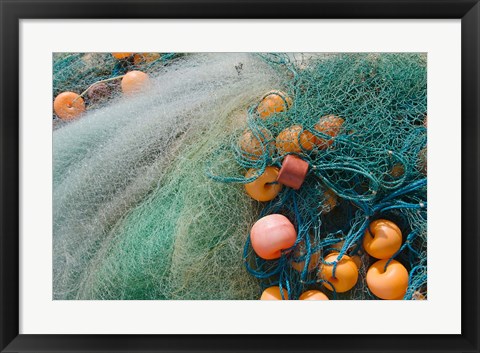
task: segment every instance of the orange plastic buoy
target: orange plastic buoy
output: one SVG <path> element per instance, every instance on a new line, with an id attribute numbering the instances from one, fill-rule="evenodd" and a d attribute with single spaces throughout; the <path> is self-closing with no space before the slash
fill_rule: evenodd
<path id="1" fill-rule="evenodd" d="M 116 53 L 112 53 L 112 56 L 117 59 L 120 60 L 125 59 L 133 55 L 135 53 L 131 52 L 114 52 Z"/>
<path id="2" fill-rule="evenodd" d="M 294 250 L 291 265 L 296 271 L 301 272 L 304 270 L 306 261 L 294 261 L 303 257 L 307 254 L 305 247 L 305 243 L 302 239 L 297 245 Z M 308 268 L 308 272 L 310 272 L 317 268 L 320 262 L 321 255 L 319 250 L 311 254 L 309 261 Z"/>
<path id="3" fill-rule="evenodd" d="M 279 286 L 271 286 L 273 287 L 266 288 L 263 292 L 261 296 L 260 300 L 288 300 L 288 292 L 284 289 L 286 288 L 282 288 L 284 299 L 282 299 L 282 298 Z"/>
<path id="4" fill-rule="evenodd" d="M 238 143 L 239 148 L 243 151 L 248 158 L 255 160 L 265 152 L 266 152 L 269 156 L 273 149 L 273 145 L 272 136 L 270 132 L 266 129 L 260 129 L 256 136 L 250 129 L 246 129 L 240 137 Z"/>
<path id="5" fill-rule="evenodd" d="M 133 57 L 135 66 L 136 65 L 140 65 L 145 63 L 149 63 L 159 59 L 161 55 L 159 54 L 161 53 L 138 53 L 133 55 L 135 56 Z"/>
<path id="6" fill-rule="evenodd" d="M 271 214 L 260 219 L 254 224 L 251 230 L 250 236 L 252 247 L 256 254 L 260 257 L 267 260 L 277 259 L 281 257 L 281 251 L 292 247 L 296 241 L 297 235 L 295 228 L 288 218 L 280 214 Z"/>
<path id="7" fill-rule="evenodd" d="M 263 174 L 253 181 L 249 183 L 245 184 L 245 189 L 248 195 L 255 200 L 260 201 L 269 201 L 275 198 L 282 189 L 282 185 L 276 182 L 279 170 L 277 167 L 267 166 Z M 249 169 L 246 174 L 244 178 L 250 178 L 256 174 L 256 169 Z"/>
<path id="8" fill-rule="evenodd" d="M 329 147 L 333 144 L 333 138 L 337 136 L 340 132 L 342 126 L 345 120 L 337 116 L 332 115 L 328 115 L 320 118 L 318 123 L 314 127 L 315 130 L 322 133 L 332 137 L 331 139 L 327 139 L 316 137 L 315 142 L 319 149 L 325 149 Z"/>
<path id="9" fill-rule="evenodd" d="M 259 114 L 262 119 L 266 119 L 276 113 L 285 111 L 289 109 L 292 104 L 292 99 L 285 93 L 281 91 L 274 90 L 267 93 L 259 104 L 257 110 Z"/>
<path id="10" fill-rule="evenodd" d="M 385 271 L 384 269 L 388 259 L 384 259 L 376 262 L 368 269 L 366 276 L 366 280 L 368 287 L 373 294 L 382 299 L 391 300 L 401 300 L 407 292 L 409 276 L 405 267 L 399 262 L 393 259 L 389 264 Z"/>
<path id="11" fill-rule="evenodd" d="M 348 255 L 343 255 L 340 261 L 338 262 L 335 273 L 335 277 L 333 277 L 333 264 L 322 264 L 320 271 L 320 278 L 331 283 L 323 282 L 323 285 L 329 290 L 334 291 L 330 283 L 334 286 L 336 292 L 340 293 L 345 292 L 354 287 L 358 279 L 358 268 L 354 261 Z M 325 257 L 324 262 L 332 263 L 338 259 L 339 252 L 333 252 Z"/>
<path id="12" fill-rule="evenodd" d="M 372 222 L 368 228 L 365 231 L 363 242 L 363 247 L 368 254 L 378 259 L 388 259 L 394 255 L 400 248 L 402 243 L 402 232 L 396 224 L 388 220 L 383 219 L 379 219 Z"/>
<path id="13" fill-rule="evenodd" d="M 138 93 L 147 89 L 150 85 L 150 80 L 149 76 L 145 73 L 140 71 L 130 71 L 123 77 L 121 82 L 121 86 L 123 93 L 129 95 Z"/>
<path id="14" fill-rule="evenodd" d="M 325 294 L 320 291 L 316 290 L 310 290 L 303 293 L 302 294 L 299 298 L 299 300 L 329 300 L 329 299 Z"/>
<path id="15" fill-rule="evenodd" d="M 56 97 L 54 101 L 54 111 L 58 117 L 64 120 L 69 120 L 73 119 L 77 117 L 85 111 L 85 105 L 84 101 L 77 93 L 71 92 L 63 92 Z"/>
<path id="16" fill-rule="evenodd" d="M 300 188 L 304 181 L 308 172 L 309 164 L 305 161 L 293 155 L 287 155 L 282 162 L 282 166 L 279 172 L 277 179 L 278 182 L 285 185 L 297 190 Z"/>
<path id="17" fill-rule="evenodd" d="M 308 151 L 312 150 L 315 144 L 316 138 L 311 132 L 304 130 L 302 126 L 298 125 L 294 125 L 287 128 L 280 132 L 276 139 L 276 146 L 278 153 L 282 155 L 288 153 L 295 153 L 299 154 L 302 153 L 302 149 Z"/>

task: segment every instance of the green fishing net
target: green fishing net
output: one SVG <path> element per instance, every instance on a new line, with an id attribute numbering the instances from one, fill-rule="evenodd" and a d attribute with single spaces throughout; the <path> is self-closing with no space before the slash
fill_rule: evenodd
<path id="1" fill-rule="evenodd" d="M 209 179 L 204 172 L 206 159 L 215 151 L 222 139 L 244 123 L 244 110 L 270 87 L 279 84 L 278 76 L 268 65 L 249 55 L 240 54 L 208 55 L 204 54 L 172 64 L 158 72 L 151 92 L 135 97 L 118 97 L 102 108 L 93 110 L 53 131 L 53 239 L 54 299 L 255 299 L 260 289 L 258 283 L 245 270 L 241 255 L 250 224 L 255 221 L 260 207 L 245 194 L 240 186 L 223 185 Z M 239 167 L 232 163 L 227 170 L 231 172 Z M 241 75 L 234 67 L 242 64 Z"/>
<path id="2" fill-rule="evenodd" d="M 309 171 L 299 191 L 285 186 L 276 198 L 265 204 L 260 216 L 278 213 L 288 216 L 297 231 L 297 240 L 292 247 L 285 250 L 278 260 L 265 260 L 258 256 L 247 240 L 244 253 L 244 258 L 248 271 L 258 279 L 264 288 L 276 285 L 287 290 L 288 298 L 297 299 L 302 292 L 311 289 L 325 290 L 325 284 L 331 284 L 317 272 L 317 267 L 333 264 L 334 271 L 344 255 L 359 257 L 360 277 L 355 287 L 344 294 L 326 290 L 333 299 L 376 299 L 365 284 L 366 271 L 375 260 L 363 251 L 362 243 L 365 232 L 375 219 L 387 219 L 398 225 L 403 235 L 403 245 L 388 261 L 399 260 L 409 272 L 409 283 L 405 299 L 426 296 L 426 208 L 426 114 L 427 110 L 426 89 L 426 56 L 418 54 L 337 54 L 306 60 L 285 55 L 262 55 L 263 59 L 285 75 L 286 79 L 280 88 L 287 93 L 274 93 L 284 100 L 283 110 L 265 118 L 258 103 L 250 107 L 246 116 L 246 129 L 232 136 L 214 155 L 215 160 L 220 159 L 223 164 L 209 165 L 206 172 L 212 179 L 226 183 L 250 183 L 263 174 L 267 166 L 281 167 L 287 154 L 294 154 L 308 163 Z M 243 168 L 242 173 L 229 175 L 222 170 L 230 163 L 236 163 Z M 324 260 L 326 255 L 335 251 L 339 252 L 338 260 L 331 263 Z M 326 121 L 329 129 L 318 128 L 321 120 Z M 249 167 L 256 171 L 245 176 Z M 331 122 L 336 120 L 343 122 L 338 126 Z M 321 143 L 308 143 L 315 138 Z M 308 266 L 316 261 L 313 271 Z M 332 196 L 336 205 L 332 208 Z M 245 144 L 245 135 L 250 145 Z"/>
<path id="3" fill-rule="evenodd" d="M 152 90 L 131 99 L 116 93 L 99 104 L 87 101 L 87 112 L 74 121 L 58 124 L 53 133 L 53 286 L 55 299 L 258 299 L 264 288 L 277 284 L 287 290 L 289 298 L 295 299 L 307 289 L 320 289 L 332 299 L 374 299 L 365 282 L 366 270 L 375 261 L 362 250 L 363 235 L 372 220 L 383 218 L 393 221 L 401 228 L 404 240 L 401 249 L 393 256 L 409 270 L 409 286 L 404 299 L 426 296 L 426 126 L 426 56 L 419 54 L 400 53 L 380 54 L 172 54 L 140 68 L 132 59 L 118 61 L 109 54 L 57 54 L 54 58 L 54 95 L 67 90 L 81 93 L 93 83 L 135 69 L 147 72 L 155 80 Z M 285 135 L 301 146 L 294 154 L 309 163 L 308 175 L 299 190 L 284 187 L 276 198 L 268 202 L 253 201 L 245 192 L 243 184 L 252 181 L 269 166 L 281 167 L 286 153 L 275 148 L 278 134 L 296 125 L 296 133 Z M 291 220 L 298 233 L 297 241 L 276 260 L 267 261 L 258 257 L 250 246 L 249 231 L 259 217 L 279 212 Z M 345 294 L 326 290 L 317 270 L 326 254 L 334 250 L 360 260 L 359 278 L 355 287 Z M 281 89 L 291 100 L 289 108 L 263 120 L 256 107 L 268 91 Z M 321 116 L 340 116 L 344 121 L 336 137 L 314 130 Z M 299 143 L 299 136 L 306 130 L 325 143 L 325 148 Z M 250 145 L 258 149 L 247 153 L 239 142 L 246 130 L 249 134 Z M 244 177 L 249 169 L 257 170 L 253 177 Z"/>

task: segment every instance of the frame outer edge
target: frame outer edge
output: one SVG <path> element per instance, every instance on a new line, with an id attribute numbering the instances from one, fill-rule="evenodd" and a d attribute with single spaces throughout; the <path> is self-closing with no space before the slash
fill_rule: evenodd
<path id="1" fill-rule="evenodd" d="M 479 211 L 478 206 L 480 198 L 480 180 L 479 176 L 480 146 L 480 22 L 480 3 L 478 3 L 462 18 L 462 137 L 462 247 L 462 258 L 461 262 L 462 268 L 462 314 L 468 313 L 469 317 L 462 315 L 462 336 L 471 344 L 475 352 L 479 352 L 479 333 L 480 315 L 479 311 L 480 295 L 480 265 L 479 256 L 480 252 L 479 231 Z"/>
<path id="2" fill-rule="evenodd" d="M 0 226 L 2 234 L 0 241 L 0 252 L 2 256 L 0 266 L 0 351 L 8 345 L 5 351 L 11 352 L 26 351 L 76 351 L 80 351 L 71 344 L 78 340 L 73 337 L 68 347 L 56 344 L 45 335 L 40 335 L 36 338 L 29 335 L 18 335 L 19 311 L 18 300 L 19 289 L 15 286 L 8 286 L 9 283 L 18 284 L 18 239 L 14 239 L 19 229 L 17 224 L 19 203 L 18 194 L 18 163 L 19 159 L 18 132 L 18 105 L 11 102 L 16 102 L 19 87 L 18 76 L 18 50 L 19 40 L 18 21 L 25 4 L 37 6 L 43 1 L 29 1 L 15 4 L 11 1 L 0 0 L 0 10 L 2 22 L 2 41 L 0 45 L 0 61 L 2 90 L 0 104 L 1 119 L 0 124 L 0 197 Z M 462 234 L 472 234 L 468 242 L 462 241 L 462 252 L 469 255 L 467 261 L 466 256 L 462 256 L 462 269 L 472 265 L 474 270 L 464 271 L 462 279 L 462 303 L 471 303 L 475 306 L 466 308 L 462 304 L 462 312 L 471 311 L 476 324 L 462 318 L 463 348 L 458 347 L 455 351 L 478 352 L 478 344 L 479 306 L 479 265 L 478 254 L 480 253 L 478 237 L 479 162 L 480 145 L 478 140 L 480 136 L 479 125 L 480 113 L 479 109 L 480 77 L 479 72 L 480 6 L 478 1 L 462 19 L 462 116 L 462 139 L 470 142 L 470 150 L 465 149 L 462 141 L 462 165 L 466 162 L 470 163 L 469 167 L 462 166 L 462 170 L 470 172 L 462 174 L 462 205 L 470 203 L 473 207 L 463 209 L 462 215 Z M 108 352 L 104 343 L 91 348 L 97 351 Z M 476 286 L 464 287 L 466 281 L 476 281 Z M 469 35 L 464 37 L 463 32 L 468 27 Z M 463 222 L 469 217 L 473 217 L 468 224 Z M 131 344 L 138 341 L 132 337 Z M 468 126 L 465 119 L 470 116 Z M 473 187 L 466 190 L 465 185 Z M 86 348 L 85 342 L 80 349 Z M 46 18 L 40 14 L 37 18 Z M 196 349 L 205 349 L 204 345 Z M 9 201 L 7 211 L 6 204 L 7 200 Z M 76 1 L 77 5 L 84 1 Z M 447 345 L 444 349 L 452 349 Z M 13 68 L 7 71 L 3 68 Z"/>
<path id="3" fill-rule="evenodd" d="M 18 68 L 18 49 L 19 45 L 18 28 L 18 9 L 13 3 L 1 1 L 0 6 L 2 34 L 0 46 L 1 50 L 1 81 L 2 85 L 1 100 L 0 143 L 1 147 L 0 176 L 0 225 L 1 229 L 0 250 L 1 256 L 0 271 L 0 351 L 19 334 L 19 204 L 19 160 L 18 107 L 17 100 L 19 91 Z"/>

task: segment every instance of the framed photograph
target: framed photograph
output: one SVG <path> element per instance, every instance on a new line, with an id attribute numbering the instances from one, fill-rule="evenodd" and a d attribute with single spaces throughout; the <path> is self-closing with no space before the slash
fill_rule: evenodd
<path id="1" fill-rule="evenodd" d="M 479 352 L 479 246 L 478 217 L 479 167 L 480 7 L 478 0 L 314 1 L 96 1 L 6 1 L 1 1 L 1 203 L 0 352 L 224 352 L 372 352 Z"/>

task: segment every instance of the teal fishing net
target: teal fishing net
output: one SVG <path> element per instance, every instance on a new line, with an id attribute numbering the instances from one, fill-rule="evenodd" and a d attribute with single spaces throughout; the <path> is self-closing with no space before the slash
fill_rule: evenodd
<path id="1" fill-rule="evenodd" d="M 293 101 L 290 107 L 267 118 L 262 118 L 258 103 L 251 105 L 245 115 L 246 130 L 240 130 L 224 143 L 213 156 L 215 162 L 207 166 L 207 174 L 214 180 L 226 183 L 248 184 L 264 173 L 266 166 L 280 167 L 286 154 L 294 154 L 308 162 L 309 172 L 299 191 L 285 186 L 277 197 L 264 205 L 260 217 L 276 213 L 284 214 L 294 225 L 298 234 L 296 242 L 276 260 L 264 260 L 254 252 L 247 238 L 243 256 L 247 270 L 266 288 L 275 285 L 287 290 L 288 298 L 297 299 L 302 292 L 311 289 L 321 289 L 334 299 L 377 299 L 367 288 L 365 280 L 366 269 L 375 261 L 363 251 L 362 243 L 365 231 L 374 219 L 387 219 L 398 225 L 403 235 L 403 246 L 390 258 L 400 261 L 409 273 L 409 284 L 404 299 L 427 297 L 427 270 L 426 266 L 427 246 L 426 236 L 427 206 L 426 159 L 427 132 L 426 128 L 427 96 L 426 55 L 406 53 L 373 54 L 334 54 L 309 58 L 299 55 L 266 54 L 261 57 L 285 77 L 280 89 L 287 93 L 282 98 L 288 107 L 287 96 Z M 320 278 L 318 268 L 325 264 L 324 256 L 333 251 L 339 251 L 339 261 L 345 255 L 359 258 L 359 278 L 355 287 L 346 293 L 324 290 L 325 279 Z M 341 117 L 344 121 L 335 136 L 315 128 L 320 118 L 329 115 Z M 324 141 L 323 145 L 309 146 L 301 137 L 305 131 Z M 242 168 L 239 174 L 227 174 L 223 172 L 224 165 L 234 163 Z M 254 150 L 244 144 L 246 133 L 248 141 L 258 149 Z M 244 176 L 250 167 L 257 171 L 253 176 Z"/>
<path id="2" fill-rule="evenodd" d="M 243 111 L 268 89 L 279 84 L 277 74 L 265 63 L 247 54 L 198 54 L 185 60 L 178 60 L 152 74 L 152 87 L 148 92 L 134 97 L 117 97 L 101 108 L 86 111 L 81 117 L 67 122 L 53 131 L 53 292 L 56 299 L 256 299 L 260 290 L 259 284 L 244 268 L 241 254 L 251 223 L 258 217 L 259 207 L 239 187 L 218 183 L 208 178 L 204 173 L 205 161 L 214 151 L 221 140 L 244 124 Z M 234 163 L 227 166 L 226 172 L 238 169 Z M 240 76 L 235 67 L 243 65 Z"/>
<path id="3" fill-rule="evenodd" d="M 362 250 L 363 233 L 372 220 L 383 218 L 396 222 L 403 234 L 402 248 L 394 255 L 409 271 L 409 284 L 405 299 L 415 299 L 427 296 L 426 175 L 426 57 L 421 54 L 398 53 L 382 54 L 163 54 L 152 61 L 135 63 L 134 55 L 118 61 L 110 53 L 60 54 L 54 56 L 54 95 L 66 91 L 83 92 L 93 83 L 135 70 L 147 72 L 152 79 L 151 90 L 135 97 L 123 97 L 116 81 L 108 81 L 112 93 L 98 101 L 85 96 L 87 112 L 68 122 L 54 120 L 53 143 L 53 297 L 57 299 L 258 299 L 264 288 L 279 284 L 293 300 L 307 289 L 320 289 L 332 299 L 376 299 L 365 283 L 365 273 L 374 260 Z M 255 179 L 269 166 L 280 167 L 286 154 L 293 154 L 308 162 L 309 172 L 299 191 L 284 186 L 276 198 L 268 202 L 254 201 L 246 193 L 243 185 Z M 266 261 L 257 256 L 250 245 L 249 230 L 260 217 L 280 212 L 294 224 L 299 236 L 291 249 L 285 249 L 280 259 Z M 334 250 L 358 260 L 360 276 L 355 287 L 344 294 L 326 290 L 318 273 L 326 255 Z M 287 109 L 262 120 L 256 108 L 270 90 L 284 90 Z M 314 129 L 321 116 L 340 116 L 344 121 L 335 137 Z M 325 143 L 313 147 L 297 138 L 306 131 Z M 294 154 L 277 149 L 278 135 L 293 126 L 297 127 L 278 141 L 283 147 L 300 146 Z M 256 171 L 252 177 L 244 177 L 250 168 Z"/>

